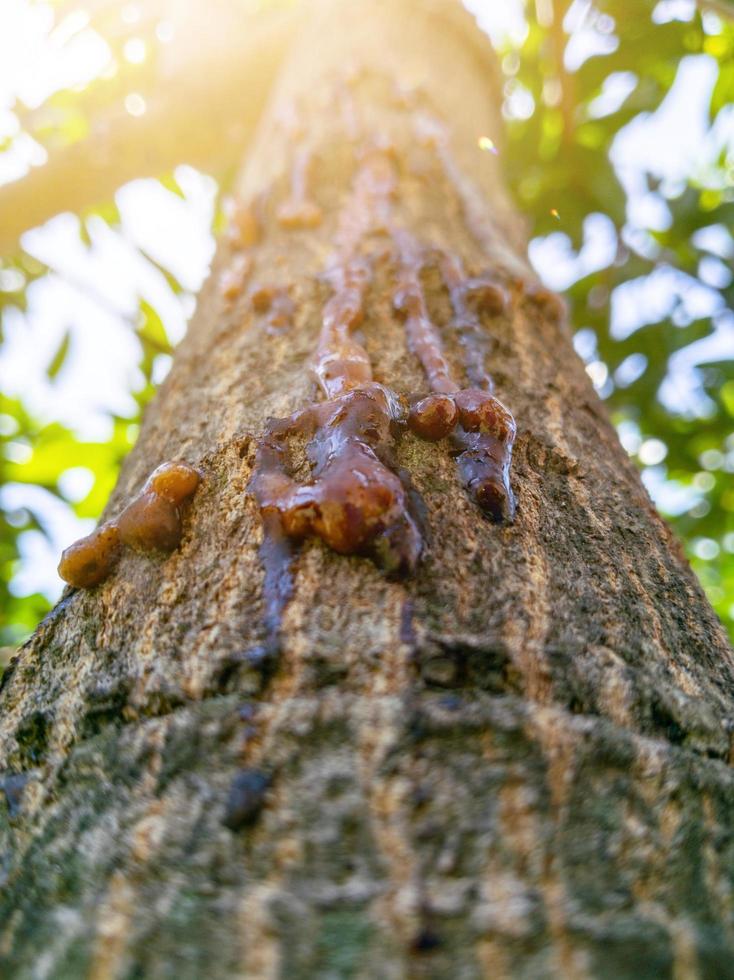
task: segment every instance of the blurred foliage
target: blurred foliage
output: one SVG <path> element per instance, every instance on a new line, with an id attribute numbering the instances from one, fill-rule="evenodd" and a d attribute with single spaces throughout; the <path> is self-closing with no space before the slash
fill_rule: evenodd
<path id="1" fill-rule="evenodd" d="M 606 399 L 626 447 L 646 471 L 648 486 L 669 491 L 653 494 L 673 525 L 715 609 L 734 636 L 734 330 L 719 344 L 717 357 L 692 368 L 698 389 L 694 405 L 677 390 L 671 357 L 714 333 L 730 312 L 734 298 L 732 269 L 734 209 L 734 147 L 720 135 L 730 121 L 734 96 L 734 21 L 724 21 L 702 3 L 607 0 L 572 4 L 556 1 L 528 5 L 528 33 L 521 47 L 504 53 L 507 126 L 506 172 L 521 210 L 531 219 L 531 236 L 566 235 L 577 254 L 582 247 L 589 215 L 604 215 L 612 222 L 615 245 L 603 266 L 576 279 L 567 290 L 579 350 L 602 397 Z M 718 69 L 709 109 L 710 158 L 685 179 L 661 179 L 665 161 L 646 175 L 645 201 L 661 216 L 655 229 L 641 224 L 613 160 L 615 141 L 625 126 L 658 111 L 675 82 L 682 60 L 694 56 L 710 58 Z M 661 317 L 659 304 L 651 304 L 651 320 L 630 331 L 612 331 L 614 293 L 624 284 L 664 276 L 668 311 Z M 566 27 L 586 34 L 586 49 L 598 50 L 571 71 L 567 35 L 557 28 L 563 18 Z M 685 296 L 701 285 L 722 312 L 701 319 L 688 309 Z M 612 86 L 621 94 L 615 99 L 604 97 Z"/>
<path id="2" fill-rule="evenodd" d="M 129 419 L 113 418 L 111 438 L 104 442 L 83 442 L 72 431 L 56 422 L 41 425 L 28 415 L 21 401 L 0 394 L 0 452 L 2 456 L 2 485 L 29 484 L 42 489 L 68 504 L 79 518 L 98 518 L 113 488 L 121 462 L 134 443 L 138 427 Z M 0 646 L 12 645 L 33 629 L 50 607 L 49 598 L 41 594 L 15 595 L 12 589 L 12 581 L 19 559 L 21 537 L 31 531 L 46 532 L 44 508 L 35 508 L 32 501 L 19 508 L 0 507 L 0 606 L 4 611 L 0 626 Z M 60 485 L 62 475 L 77 467 L 93 472 L 94 480 L 89 492 L 73 504 L 67 502 Z"/>
<path id="3" fill-rule="evenodd" d="M 718 298 L 721 312 L 730 309 L 734 295 L 732 271 L 734 202 L 732 149 L 717 133 L 724 130 L 734 93 L 734 26 L 686 0 L 536 0 L 527 3 L 527 32 L 523 41 L 503 53 L 508 138 L 502 153 L 510 183 L 535 238 L 563 236 L 572 258 L 589 242 L 589 216 L 602 216 L 614 243 L 601 267 L 578 274 L 567 290 L 579 351 L 598 390 L 607 401 L 624 444 L 640 464 L 660 506 L 673 523 L 715 608 L 731 630 L 734 624 L 734 349 L 694 368 L 698 399 L 677 398 L 673 358 L 717 331 L 722 312 L 699 317 L 687 307 L 686 294 L 697 286 Z M 110 438 L 93 444 L 56 422 L 34 420 L 22 398 L 0 397 L 0 474 L 2 485 L 33 484 L 63 503 L 79 518 L 97 518 L 115 481 L 120 462 L 133 443 L 143 408 L 155 390 L 156 365 L 172 346 L 160 313 L 141 297 L 130 325 L 139 345 L 139 372 L 132 411 L 125 417 L 110 415 Z M 646 175 L 644 193 L 662 219 L 650 228 L 636 216 L 635 202 L 613 159 L 616 138 L 631 123 L 658 111 L 674 84 L 684 58 L 708 57 L 718 68 L 710 104 L 711 153 L 706 165 L 682 179 L 667 180 L 656 170 Z M 51 605 L 47 595 L 22 595 L 17 583 L 25 534 L 46 532 L 43 509 L 10 507 L 0 492 L 0 647 L 19 643 Z M 58 91 L 26 118 L 19 106 L 18 117 L 37 140 L 68 142 L 85 137 L 97 103 L 105 104 L 110 72 L 81 91 Z M 659 302 L 650 320 L 626 332 L 612 330 L 612 308 L 623 284 L 652 282 L 662 275 L 668 308 L 661 315 Z M 0 261 L 0 315 L 27 307 L 29 289 L 51 273 L 37 259 L 25 253 Z M 64 474 L 77 466 L 92 471 L 94 483 L 80 501 L 63 494 Z M 67 330 L 46 367 L 49 384 L 61 373 L 72 345 Z M 182 302 L 187 295 L 168 268 L 140 252 Z M 116 229 L 121 217 L 110 201 L 91 212 Z M 586 55 L 570 59 L 569 48 L 584 33 Z M 173 193 L 182 194 L 172 175 L 161 175 L 161 183 Z M 80 224 L 80 236 L 88 242 L 86 214 Z M 124 35 L 110 42 L 113 51 L 124 45 Z M 145 92 L 144 73 L 136 78 L 136 89 Z M 715 238 L 703 230 L 718 228 Z"/>

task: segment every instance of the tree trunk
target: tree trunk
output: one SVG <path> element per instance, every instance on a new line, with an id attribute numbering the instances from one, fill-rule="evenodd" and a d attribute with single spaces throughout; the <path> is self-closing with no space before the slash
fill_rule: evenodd
<path id="1" fill-rule="evenodd" d="M 161 459 L 184 458 L 204 474 L 185 516 L 183 544 L 165 560 L 125 551 L 115 572 L 96 590 L 70 589 L 5 675 L 0 724 L 6 806 L 0 805 L 0 957 L 10 978 L 217 978 L 734 977 L 734 779 L 731 773 L 734 665 L 724 634 L 668 529 L 656 514 L 574 352 L 558 301 L 534 284 L 523 254 L 521 220 L 506 203 L 495 157 L 477 148 L 478 136 L 497 138 L 499 97 L 478 30 L 453 4 L 377 0 L 330 4 L 293 51 L 242 173 L 236 230 L 222 241 L 196 315 L 114 492 L 106 516 L 116 516 Z M 440 335 L 448 369 L 462 386 L 487 367 L 519 426 L 510 476 L 518 507 L 514 522 L 492 522 L 462 487 L 455 446 L 394 430 L 392 472 L 399 475 L 424 548 L 414 570 L 391 577 L 368 556 L 337 554 L 312 533 L 301 543 L 267 535 L 255 495 L 267 421 L 322 401 L 309 371 L 328 304 L 336 294 L 334 264 L 351 240 L 369 251 L 371 278 L 364 287 L 364 320 L 349 342 L 380 384 L 407 398 L 429 391 L 395 285 L 411 273 L 433 336 Z M 494 304 L 458 310 L 456 275 L 488 284 Z M 405 259 L 405 248 L 420 251 L 419 267 Z"/>

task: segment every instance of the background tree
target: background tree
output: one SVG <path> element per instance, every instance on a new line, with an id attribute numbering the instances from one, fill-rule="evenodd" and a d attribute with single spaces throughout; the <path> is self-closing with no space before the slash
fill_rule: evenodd
<path id="1" fill-rule="evenodd" d="M 294 48 L 239 185 L 239 197 L 258 201 L 262 241 L 224 241 L 197 315 L 108 507 L 115 515 L 162 456 L 184 454 L 205 471 L 188 516 L 183 548 L 164 563 L 126 554 L 113 578 L 96 593 L 71 592 L 7 672 L 3 701 L 6 872 L 2 948 L 10 972 L 59 976 L 337 975 L 574 975 L 727 976 L 731 959 L 731 657 L 722 632 L 620 448 L 577 360 L 556 305 L 524 265 L 518 221 L 504 200 L 487 139 L 498 144 L 497 91 L 487 84 L 488 54 L 455 9 L 442 5 L 339 5 Z M 414 576 L 392 582 L 365 559 L 337 557 L 312 540 L 299 554 L 274 653 L 263 580 L 260 517 L 246 489 L 267 415 L 284 416 L 314 399 L 307 367 L 331 284 L 321 278 L 362 155 L 376 154 L 398 182 L 393 217 L 403 232 L 462 261 L 473 275 L 493 271 L 509 294 L 507 307 L 478 310 L 498 391 L 520 420 L 513 479 L 520 504 L 516 524 L 504 528 L 479 519 L 444 448 L 405 435 L 394 451 L 424 504 L 425 556 Z M 399 249 L 373 253 L 375 280 L 365 306 L 365 343 L 377 378 L 404 394 L 426 390 L 392 301 L 403 258 Z M 238 297 L 231 284 L 244 255 L 283 297 L 293 323 L 269 323 L 250 290 Z M 447 326 L 456 314 L 440 281 L 446 267 L 428 262 L 422 285 L 431 319 Z M 280 209 L 294 198 L 324 212 L 319 227 L 294 231 Z M 316 159 L 306 200 L 297 188 L 304 145 Z M 443 332 L 452 368 L 461 372 L 462 354 Z"/>
<path id="2" fill-rule="evenodd" d="M 734 528 L 731 364 L 730 109 L 732 28 L 725 3 L 647 2 L 625 17 L 626 5 L 580 2 L 526 5 L 526 28 L 505 37 L 501 61 L 508 142 L 500 160 L 536 243 L 531 254 L 555 287 L 567 290 L 577 346 L 602 397 L 608 401 L 624 445 L 641 466 L 657 505 L 672 522 L 719 616 L 731 627 L 734 598 Z M 111 238 L 163 279 L 155 291 L 135 280 L 119 309 L 104 303 L 99 312 L 127 318 L 140 345 L 140 374 L 129 379 L 137 408 L 111 408 L 110 438 L 96 445 L 73 424 L 58 422 L 69 357 L 87 342 L 73 321 L 50 353 L 44 411 L 11 369 L 3 377 L 3 476 L 10 489 L 0 494 L 3 608 L 2 637 L 9 655 L 49 607 L 54 583 L 23 571 L 51 561 L 74 533 L 63 511 L 88 521 L 99 516 L 147 402 L 181 328 L 195 282 L 182 284 L 170 270 L 178 266 L 164 244 L 148 237 L 144 256 L 109 196 L 125 179 L 159 173 L 167 189 L 195 207 L 190 179 L 182 188 L 171 172 L 181 160 L 211 169 L 225 188 L 292 31 L 288 3 L 270 3 L 246 23 L 244 52 L 232 46 L 253 6 L 225 3 L 202 21 L 198 7 L 159 2 L 140 7 L 109 2 L 88 3 L 86 19 L 72 3 L 58 3 L 56 43 L 42 49 L 47 61 L 100 33 L 108 46 L 101 74 L 81 91 L 60 89 L 30 111 L 18 99 L 4 122 L 9 160 L 26 159 L 29 136 L 44 146 L 49 162 L 0 190 L 0 250 L 7 253 L 0 286 L 6 329 L 27 330 L 20 311 L 38 307 L 47 282 L 68 279 L 90 297 L 94 280 L 39 262 L 42 246 L 10 258 L 19 233 L 67 207 L 83 209 L 79 230 L 92 263 Z M 95 480 L 71 494 L 65 472 L 91 469 Z M 687 126 L 663 125 L 677 112 L 686 114 Z M 143 114 L 130 115 L 129 98 L 142 99 Z M 211 43 L 189 46 L 186 39 L 207 37 Z M 24 494 L 23 484 L 44 489 Z M 177 296 L 183 311 L 171 314 Z"/>

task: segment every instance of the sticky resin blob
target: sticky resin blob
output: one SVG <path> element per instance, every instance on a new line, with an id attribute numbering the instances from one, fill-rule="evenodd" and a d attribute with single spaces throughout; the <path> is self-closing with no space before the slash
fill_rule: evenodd
<path id="1" fill-rule="evenodd" d="M 396 312 L 404 321 L 409 346 L 420 362 L 432 393 L 412 405 L 408 420 L 409 428 L 422 438 L 435 442 L 449 435 L 462 482 L 470 497 L 495 522 L 512 521 L 517 508 L 510 484 L 510 467 L 516 428 L 512 415 L 492 393 L 493 381 L 483 366 L 484 353 L 480 342 L 482 331 L 479 313 L 498 315 L 506 310 L 507 297 L 502 287 L 488 280 L 465 278 L 458 259 L 445 255 L 441 256 L 440 267 L 451 300 L 454 317 L 452 324 L 461 339 L 467 375 L 478 387 L 460 388 L 452 376 L 451 368 L 443 352 L 440 332 L 430 317 L 419 274 L 429 256 L 408 233 L 402 232 L 397 236 L 398 279 L 393 301 Z"/>
<path id="2" fill-rule="evenodd" d="M 138 551 L 173 551 L 181 540 L 181 522 L 177 507 L 164 497 L 148 492 L 140 495 L 128 505 L 117 520 L 122 542 Z"/>
<path id="3" fill-rule="evenodd" d="M 459 416 L 459 412 L 453 397 L 444 393 L 434 393 L 422 398 L 411 406 L 408 418 L 409 428 L 417 435 L 426 441 L 438 441 L 449 435 L 454 429 Z"/>
<path id="4" fill-rule="evenodd" d="M 376 228 L 384 229 L 394 185 L 393 162 L 380 150 L 362 155 L 350 194 L 338 221 L 334 247 L 323 277 L 333 290 L 322 311 L 322 327 L 313 358 L 313 371 L 325 400 L 311 405 L 283 420 L 270 420 L 261 439 L 251 483 L 265 521 L 266 535 L 277 523 L 283 535 L 296 542 L 315 535 L 339 554 L 368 556 L 389 573 L 397 574 L 414 569 L 422 546 L 419 530 L 409 511 L 407 491 L 392 462 L 394 443 L 404 425 L 404 408 L 392 390 L 374 381 L 369 355 L 354 333 L 364 319 L 365 295 L 372 281 L 372 261 L 365 244 Z M 292 199 L 305 199 L 305 157 L 297 161 L 292 183 Z"/>
<path id="5" fill-rule="evenodd" d="M 393 426 L 403 410 L 390 391 L 373 382 L 309 407 L 285 420 L 273 420 L 269 424 L 258 451 L 252 486 L 263 513 L 277 512 L 286 536 L 297 540 L 315 534 L 337 553 L 368 555 L 389 572 L 412 571 L 421 550 L 420 534 L 408 511 L 406 492 L 400 479 L 380 457 L 389 454 Z M 292 462 L 288 444 L 298 439 L 305 443 L 305 452 L 311 468 L 311 479 L 301 484 L 291 476 Z"/>
<path id="6" fill-rule="evenodd" d="M 321 330 L 312 359 L 313 372 L 323 398 L 284 419 L 270 419 L 260 440 L 250 486 L 259 503 L 264 527 L 263 559 L 267 578 L 290 563 L 293 552 L 283 547 L 316 536 L 338 554 L 368 556 L 389 572 L 413 571 L 422 551 L 422 538 L 409 506 L 414 496 L 403 470 L 395 464 L 395 449 L 406 428 L 428 442 L 446 441 L 468 495 L 494 522 L 512 521 L 516 509 L 510 482 L 511 455 L 516 430 L 512 415 L 493 394 L 494 383 L 484 364 L 492 341 L 485 320 L 504 316 L 512 309 L 509 287 L 491 274 L 467 275 L 461 258 L 419 240 L 397 220 L 400 171 L 393 150 L 377 137 L 355 151 L 355 171 L 351 189 L 338 213 L 332 250 L 320 278 L 332 288 L 321 314 Z M 394 268 L 393 308 L 404 327 L 407 345 L 423 369 L 429 392 L 403 400 L 387 384 L 375 381 L 371 360 L 359 329 L 369 329 L 368 298 L 377 269 L 386 258 Z M 275 214 L 280 227 L 306 227 L 320 219 L 320 211 L 312 216 L 308 192 L 309 151 L 302 146 L 295 158 L 289 194 Z M 433 321 L 422 274 L 429 262 L 436 266 L 451 306 L 450 322 L 441 326 Z M 258 286 L 251 290 L 251 304 L 256 313 L 266 314 L 275 307 L 276 293 L 272 287 Z M 443 352 L 442 331 L 448 329 L 458 338 L 463 364 L 458 366 Z M 287 553 L 289 561 L 270 561 L 269 554 Z"/>
<path id="7" fill-rule="evenodd" d="M 408 425 L 415 434 L 428 441 L 437 441 L 450 435 L 452 449 L 455 453 L 462 482 L 471 498 L 496 522 L 511 521 L 515 513 L 515 501 L 509 481 L 512 450 L 516 433 L 515 419 L 501 402 L 487 391 L 476 389 L 463 389 L 452 395 L 438 393 L 426 396 L 412 406 L 408 419 Z"/>
<path id="8" fill-rule="evenodd" d="M 200 474 L 195 468 L 186 463 L 173 461 L 163 463 L 150 475 L 143 489 L 143 493 L 150 492 L 163 497 L 172 503 L 178 505 L 194 494 L 200 482 Z"/>
<path id="9" fill-rule="evenodd" d="M 73 587 L 90 588 L 102 583 L 112 572 L 119 559 L 122 544 L 143 552 L 170 552 L 180 544 L 182 530 L 180 507 L 195 493 L 200 481 L 200 474 L 195 468 L 184 462 L 174 461 L 162 464 L 150 475 L 141 492 L 123 511 L 116 520 L 105 523 L 89 535 L 76 542 L 64 551 L 58 569 L 60 577 Z"/>
<path id="10" fill-rule="evenodd" d="M 120 535 L 116 523 L 106 523 L 97 528 L 90 534 L 75 542 L 63 551 L 58 568 L 59 576 L 70 585 L 81 588 L 90 588 L 101 583 L 110 575 L 119 559 L 120 551 Z"/>
<path id="11" fill-rule="evenodd" d="M 457 462 L 462 481 L 470 496 L 494 521 L 513 521 L 517 504 L 510 485 L 510 470 L 513 446 L 516 434 L 516 425 L 513 416 L 499 400 L 486 392 L 474 389 L 465 389 L 454 396 L 459 413 L 460 426 L 452 433 L 452 443 L 459 452 Z"/>
<path id="12" fill-rule="evenodd" d="M 260 225 L 253 206 L 240 201 L 229 201 L 227 207 L 228 227 L 226 236 L 233 247 L 241 249 L 250 249 L 260 241 Z"/>
<path id="13" fill-rule="evenodd" d="M 279 205 L 276 215 L 279 225 L 286 229 L 303 229 L 314 228 L 321 224 L 323 216 L 322 209 L 308 197 L 309 172 L 312 164 L 311 153 L 307 147 L 301 147 L 296 154 L 291 176 L 291 195 Z"/>
<path id="14" fill-rule="evenodd" d="M 155 551 L 170 552 L 179 545 L 182 532 L 181 518 L 179 508 L 182 503 L 195 492 L 200 478 L 198 472 L 186 463 L 178 462 L 167 462 L 158 467 L 147 480 L 139 496 L 128 505 L 118 519 L 120 537 L 123 543 L 139 551 Z"/>

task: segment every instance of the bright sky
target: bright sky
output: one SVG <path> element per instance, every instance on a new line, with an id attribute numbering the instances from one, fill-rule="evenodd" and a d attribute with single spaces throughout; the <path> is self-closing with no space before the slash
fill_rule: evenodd
<path id="1" fill-rule="evenodd" d="M 137 180 L 120 189 L 115 198 L 122 217 L 122 229 L 110 229 L 102 220 L 90 221 L 91 249 L 80 241 L 78 219 L 66 214 L 25 235 L 23 246 L 58 273 L 28 288 L 29 313 L 6 315 L 0 358 L 0 389 L 22 394 L 30 409 L 43 420 L 58 419 L 89 439 L 104 439 L 110 430 L 108 412 L 126 413 L 131 407 L 129 391 L 138 379 L 139 348 L 129 325 L 141 295 L 160 313 L 173 340 L 181 338 L 191 309 L 192 297 L 175 298 L 162 275 L 141 259 L 133 246 L 139 245 L 169 268 L 192 295 L 199 289 L 214 250 L 209 230 L 216 193 L 215 181 L 183 165 L 175 174 L 185 196 L 183 200 L 152 180 Z M 0 139 L 18 132 L 18 121 L 11 109 L 16 96 L 30 107 L 39 105 L 55 89 L 88 81 L 109 65 L 110 50 L 86 25 L 85 15 L 72 15 L 49 33 L 54 18 L 50 6 L 25 0 L 0 0 Z M 630 218 L 633 223 L 664 226 L 669 215 L 661 197 L 649 193 L 640 175 L 646 167 L 672 183 L 704 166 L 712 141 L 705 134 L 705 109 L 714 79 L 715 63 L 703 56 L 686 58 L 673 90 L 656 116 L 630 125 L 614 146 L 614 161 L 632 197 Z M 714 291 L 680 282 L 671 274 L 649 284 L 629 283 L 613 299 L 613 331 L 621 336 L 636 330 L 656 304 L 662 315 L 671 308 L 675 290 L 683 292 L 690 317 L 717 313 L 717 335 L 678 356 L 667 392 L 695 412 L 702 406 L 693 366 L 724 346 L 734 351 L 734 318 L 725 310 L 717 311 Z M 55 599 L 62 587 L 55 570 L 61 550 L 89 527 L 53 496 L 40 488 L 5 486 L 0 492 L 6 506 L 32 505 L 45 524 L 49 537 L 31 530 L 22 537 L 23 562 L 12 588 L 20 595 L 40 591 Z M 531 259 L 550 286 L 562 290 L 581 275 L 607 263 L 614 247 L 609 220 L 599 214 L 588 218 L 583 251 L 575 257 L 562 230 L 531 244 Z M 522 40 L 524 29 L 520 0 L 466 0 L 495 41 Z M 0 156 L 0 183 L 20 176 L 29 167 L 43 164 L 44 150 L 27 137 Z M 601 394 L 610 382 L 586 331 L 580 332 L 577 345 Z M 584 35 L 582 29 L 567 53 L 576 65 L 608 38 Z M 72 338 L 69 356 L 59 375 L 51 382 L 45 372 L 67 328 Z M 610 111 L 623 96 L 630 79 L 616 78 L 601 98 L 597 112 Z M 691 505 L 672 499 L 659 470 L 647 479 L 658 501 L 670 507 Z M 63 488 L 71 501 L 83 496 L 87 480 L 84 471 L 71 475 Z M 669 0 L 660 4 L 661 16 L 685 14 L 689 0 Z M 734 141 L 734 111 L 713 139 Z M 132 2 L 123 7 L 126 23 L 134 23 L 142 7 Z M 139 60 L 146 52 L 139 42 L 125 47 L 129 60 Z M 584 0 L 576 0 L 569 13 L 569 23 L 583 14 Z M 729 272 L 712 257 L 711 277 Z M 165 357 L 158 364 L 160 380 L 168 369 Z M 724 233 L 720 247 L 731 248 L 731 238 Z M 626 368 L 631 379 L 639 368 L 630 363 Z M 161 29 L 158 43 L 164 43 L 170 32 Z"/>

